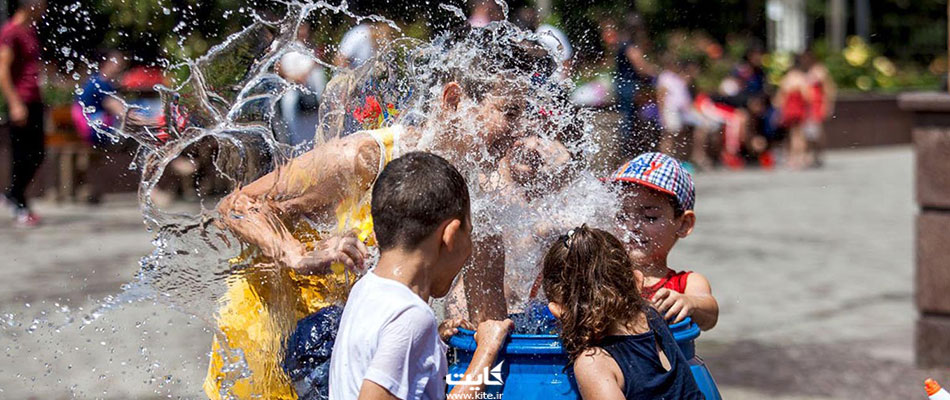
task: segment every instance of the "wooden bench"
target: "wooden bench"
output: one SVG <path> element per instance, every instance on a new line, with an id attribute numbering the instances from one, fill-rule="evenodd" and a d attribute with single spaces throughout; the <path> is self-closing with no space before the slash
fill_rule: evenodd
<path id="1" fill-rule="evenodd" d="M 51 107 L 47 115 L 47 131 L 45 136 L 48 162 L 54 167 L 47 172 L 52 174 L 48 189 L 47 196 L 58 202 L 79 200 L 78 194 L 90 184 L 88 180 L 93 161 L 95 150 L 78 135 L 72 118 L 70 105 Z"/>

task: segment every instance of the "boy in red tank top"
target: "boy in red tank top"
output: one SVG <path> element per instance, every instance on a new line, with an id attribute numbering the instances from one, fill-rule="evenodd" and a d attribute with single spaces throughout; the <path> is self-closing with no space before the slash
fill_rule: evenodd
<path id="1" fill-rule="evenodd" d="M 718 303 L 712 295 L 709 282 L 703 275 L 690 271 L 676 271 L 667 265 L 668 255 L 678 240 L 687 236 L 692 232 L 696 218 L 693 209 L 695 198 L 694 184 L 689 173 L 683 169 L 679 161 L 662 153 L 644 153 L 623 165 L 604 181 L 618 186 L 622 196 L 622 209 L 618 216 L 618 222 L 626 233 L 623 238 L 628 252 L 637 267 L 644 275 L 644 287 L 641 293 L 671 323 L 679 322 L 688 316 L 704 331 L 713 328 L 717 323 L 719 311 Z"/>

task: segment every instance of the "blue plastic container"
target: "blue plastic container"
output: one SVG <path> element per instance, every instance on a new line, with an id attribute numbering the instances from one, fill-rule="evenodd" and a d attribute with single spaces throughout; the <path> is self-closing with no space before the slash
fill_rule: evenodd
<path id="1" fill-rule="evenodd" d="M 502 363 L 502 385 L 487 386 L 486 391 L 493 393 L 502 393 L 503 398 L 526 400 L 580 399 L 572 372 L 564 370 L 568 359 L 556 335 L 538 335 L 512 334 L 499 359 Z M 716 384 L 701 358 L 696 356 L 694 341 L 700 334 L 700 329 L 689 318 L 677 324 L 670 325 L 670 330 L 689 363 L 694 377 L 700 389 L 708 400 L 722 400 Z M 476 348 L 473 331 L 460 329 L 458 333 L 450 339 L 449 344 L 456 352 L 456 361 L 449 366 L 449 374 L 464 374 Z"/>

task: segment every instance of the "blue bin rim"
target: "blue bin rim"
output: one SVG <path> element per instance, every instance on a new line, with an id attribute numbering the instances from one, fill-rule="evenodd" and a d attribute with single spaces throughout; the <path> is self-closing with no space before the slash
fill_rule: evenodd
<path id="1" fill-rule="evenodd" d="M 565 354 L 557 334 L 511 334 L 505 347 L 505 354 Z M 700 334 L 700 328 L 688 317 L 683 321 L 668 326 L 677 342 L 687 342 L 696 339 Z M 459 327 L 458 333 L 450 338 L 448 344 L 452 347 L 463 351 L 474 352 L 476 348 L 474 337 L 475 331 Z"/>

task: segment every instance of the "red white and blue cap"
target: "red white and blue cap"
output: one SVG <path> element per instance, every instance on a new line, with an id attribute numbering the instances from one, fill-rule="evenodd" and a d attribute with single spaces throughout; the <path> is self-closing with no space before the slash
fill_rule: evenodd
<path id="1" fill-rule="evenodd" d="M 624 164 L 608 177 L 605 181 L 610 182 L 629 182 L 645 186 L 673 196 L 683 210 L 692 210 L 695 202 L 695 189 L 693 180 L 690 174 L 685 170 L 677 159 L 662 153 L 651 152 L 642 154 Z"/>

